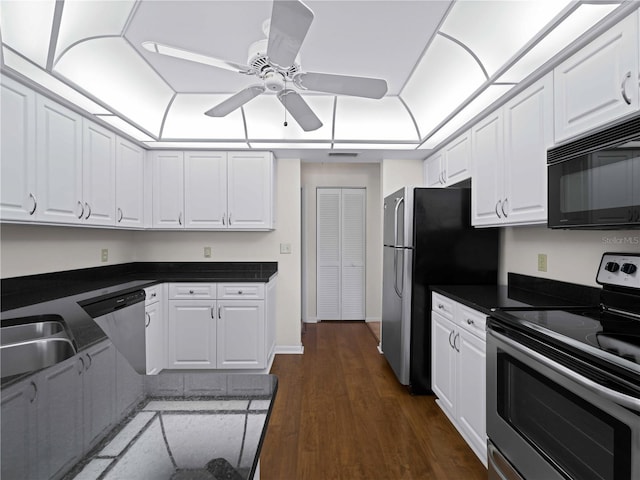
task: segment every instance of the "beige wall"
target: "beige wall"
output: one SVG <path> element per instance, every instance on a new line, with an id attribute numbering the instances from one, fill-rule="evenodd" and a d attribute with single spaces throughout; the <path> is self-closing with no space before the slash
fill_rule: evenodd
<path id="1" fill-rule="evenodd" d="M 423 178 L 423 160 L 383 160 L 382 165 L 382 186 L 383 198 L 401 188 L 406 186 L 419 187 L 424 185 Z"/>
<path id="2" fill-rule="evenodd" d="M 203 261 L 203 246 L 212 246 L 212 261 L 278 261 L 277 318 L 277 346 L 294 349 L 301 346 L 300 269 L 300 163 L 298 159 L 279 159 L 277 163 L 277 230 L 270 232 L 160 232 L 17 225 L 3 225 L 0 231 L 0 269 L 2 278 L 136 261 Z M 280 243 L 291 243 L 292 254 L 280 255 Z M 100 258 L 101 248 L 109 248 L 109 263 L 101 263 Z"/>
<path id="3" fill-rule="evenodd" d="M 595 276 L 602 253 L 609 251 L 628 252 L 640 252 L 640 230 L 632 231 L 579 231 L 551 230 L 542 225 L 533 227 L 513 227 L 503 228 L 501 235 L 500 283 L 506 284 L 508 272 L 512 272 L 586 285 L 597 286 Z M 537 253 L 547 254 L 547 272 L 538 272 L 537 267 Z"/>
<path id="4" fill-rule="evenodd" d="M 382 245 L 382 200 L 380 186 L 380 164 L 303 163 L 301 168 L 301 180 L 306 200 L 306 204 L 304 213 L 306 258 L 303 268 L 307 293 L 306 298 L 306 312 L 303 312 L 303 320 L 312 322 L 316 321 L 316 191 L 317 187 L 355 187 L 366 188 L 366 279 L 365 295 L 366 299 L 365 311 L 367 321 L 380 321 L 382 308 L 381 299 L 382 271 L 381 259 Z"/>
<path id="5" fill-rule="evenodd" d="M 130 231 L 87 228 L 3 224 L 0 229 L 0 274 L 2 278 L 92 267 L 131 262 L 135 255 L 133 238 L 134 232 Z M 101 262 L 101 251 L 104 247 L 108 249 L 109 260 L 105 263 Z"/>

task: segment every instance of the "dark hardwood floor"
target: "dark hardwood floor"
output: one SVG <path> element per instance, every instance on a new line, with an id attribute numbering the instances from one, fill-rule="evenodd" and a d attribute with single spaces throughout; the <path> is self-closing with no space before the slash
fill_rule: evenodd
<path id="1" fill-rule="evenodd" d="M 463 480 L 487 479 L 487 471 L 435 403 L 434 396 L 411 396 L 396 380 L 384 357 L 377 352 L 377 341 L 364 322 L 325 322 L 307 325 L 303 339 L 305 355 L 278 355 L 270 372 L 279 376 L 279 389 L 261 455 L 261 480 L 330 479 L 440 479 Z"/>

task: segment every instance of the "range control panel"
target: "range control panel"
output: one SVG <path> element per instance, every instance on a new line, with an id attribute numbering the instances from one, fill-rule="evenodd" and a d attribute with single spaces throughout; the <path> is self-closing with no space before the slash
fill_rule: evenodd
<path id="1" fill-rule="evenodd" d="M 605 253 L 602 258 L 597 275 L 597 283 L 602 284 L 640 289 L 640 253 Z"/>

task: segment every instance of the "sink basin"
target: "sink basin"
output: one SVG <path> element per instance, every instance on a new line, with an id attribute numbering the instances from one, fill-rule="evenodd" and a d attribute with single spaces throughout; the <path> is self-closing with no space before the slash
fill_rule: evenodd
<path id="1" fill-rule="evenodd" d="M 59 338 L 51 337 L 4 345 L 0 346 L 1 377 L 6 377 L 36 371 L 56 364 L 75 355 L 76 351 L 71 341 L 67 338 Z"/>
<path id="2" fill-rule="evenodd" d="M 64 331 L 64 325 L 58 321 L 37 321 L 39 322 L 28 323 L 4 327 L 0 328 L 0 344 L 5 345 L 10 344 L 47 337 Z"/>
<path id="3" fill-rule="evenodd" d="M 75 355 L 76 349 L 65 328 L 62 318 L 56 315 L 43 315 L 12 320 L 13 325 L 1 326 L 0 331 L 0 369 L 2 378 L 36 371 L 56 364 Z"/>

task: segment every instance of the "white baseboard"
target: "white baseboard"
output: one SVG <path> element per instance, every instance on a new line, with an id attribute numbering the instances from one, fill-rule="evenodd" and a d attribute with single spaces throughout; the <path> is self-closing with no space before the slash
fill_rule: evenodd
<path id="1" fill-rule="evenodd" d="M 383 354 L 382 347 L 381 349 L 381 344 L 378 344 L 377 349 L 380 354 Z"/>
<path id="2" fill-rule="evenodd" d="M 274 353 L 277 354 L 303 354 L 304 352 L 304 346 L 302 345 L 283 345 L 281 346 L 276 346 L 275 349 Z"/>
<path id="3" fill-rule="evenodd" d="M 381 317 L 366 317 L 365 322 L 381 322 Z"/>
<path id="4" fill-rule="evenodd" d="M 306 323 L 318 323 L 318 318 L 316 317 L 308 317 L 303 321 Z"/>

